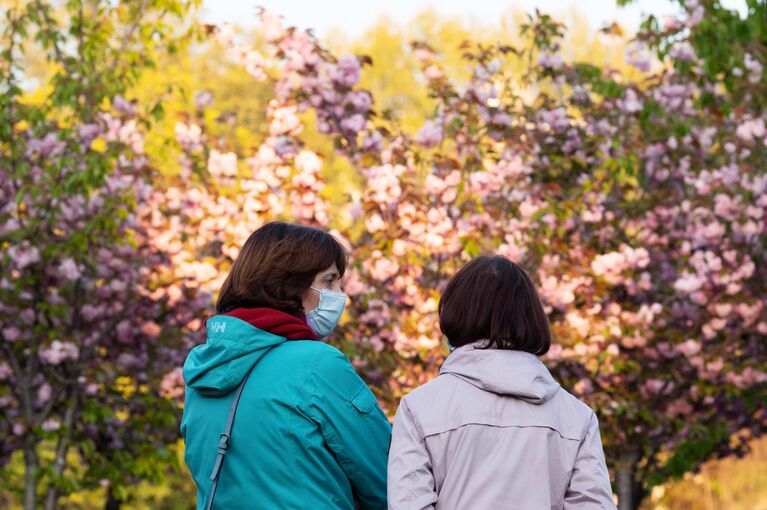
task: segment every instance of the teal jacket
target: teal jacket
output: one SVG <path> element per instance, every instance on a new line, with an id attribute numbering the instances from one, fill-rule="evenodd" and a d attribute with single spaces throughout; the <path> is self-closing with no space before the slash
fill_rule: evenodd
<path id="1" fill-rule="evenodd" d="M 198 487 L 197 508 L 202 510 L 211 486 L 209 478 L 214 462 L 219 435 L 223 430 L 234 390 L 252 367 L 256 365 L 244 387 L 235 418 L 230 447 L 224 461 L 214 502 L 215 509 L 355 509 L 355 504 L 364 509 L 386 509 L 386 469 L 391 427 L 371 391 L 355 372 L 348 359 L 337 349 L 320 341 L 292 340 L 263 331 L 235 317 L 214 316 L 207 322 L 208 340 L 192 350 L 183 367 L 183 375 L 187 385 L 181 430 L 185 443 L 185 460 Z"/>

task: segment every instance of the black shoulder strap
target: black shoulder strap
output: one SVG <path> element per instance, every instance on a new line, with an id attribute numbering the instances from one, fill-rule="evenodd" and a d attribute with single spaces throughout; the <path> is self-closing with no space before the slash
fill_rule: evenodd
<path id="1" fill-rule="evenodd" d="M 212 481 L 210 492 L 205 507 L 206 510 L 212 510 L 215 493 L 224 459 L 231 442 L 231 433 L 236 412 L 242 391 L 253 369 L 252 367 L 235 390 L 232 400 L 224 429 L 220 436 L 217 448 L 217 453 L 214 465 L 209 479 Z"/>

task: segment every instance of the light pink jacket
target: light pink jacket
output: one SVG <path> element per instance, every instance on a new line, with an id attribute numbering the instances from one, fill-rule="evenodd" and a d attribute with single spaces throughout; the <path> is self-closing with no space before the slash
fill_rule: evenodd
<path id="1" fill-rule="evenodd" d="M 494 349 L 480 350 L 475 343 L 456 349 L 446 360 L 437 378 L 413 391 L 402 400 L 395 416 L 388 468 L 388 506 L 390 510 L 513 510 L 541 510 L 545 509 L 580 510 L 615 509 L 596 416 L 591 409 L 559 386 L 542 362 L 535 356 L 524 352 Z"/>

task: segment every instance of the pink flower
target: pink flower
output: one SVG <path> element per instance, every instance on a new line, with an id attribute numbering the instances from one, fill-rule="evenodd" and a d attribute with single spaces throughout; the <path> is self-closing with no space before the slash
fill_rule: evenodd
<path id="1" fill-rule="evenodd" d="M 547 52 L 541 52 L 538 59 L 537 65 L 545 69 L 549 69 L 554 70 L 561 68 L 563 64 L 563 60 L 561 55 Z"/>
<path id="2" fill-rule="evenodd" d="M 331 105 L 337 105 L 341 100 L 341 94 L 335 89 L 328 88 L 320 91 L 320 96 L 323 100 Z"/>
<path id="3" fill-rule="evenodd" d="M 135 119 L 131 119 L 121 126 L 118 131 L 117 137 L 120 142 L 130 147 L 135 154 L 142 154 L 144 150 L 144 138 L 139 129 L 137 121 Z"/>
<path id="4" fill-rule="evenodd" d="M 663 26 L 664 31 L 677 30 L 683 26 L 681 22 L 675 17 L 671 16 L 664 17 Z"/>
<path id="5" fill-rule="evenodd" d="M 76 280 L 81 276 L 81 272 L 78 266 L 72 258 L 67 258 L 62 261 L 58 268 L 59 275 L 66 279 L 71 280 Z"/>
<path id="6" fill-rule="evenodd" d="M 573 390 L 576 394 L 581 395 L 587 395 L 593 393 L 593 384 L 589 379 L 583 378 L 574 385 Z"/>
<path id="7" fill-rule="evenodd" d="M 526 248 L 520 245 L 514 240 L 512 236 L 506 235 L 506 242 L 500 245 L 496 252 L 497 253 L 515 262 L 518 262 L 523 259 L 527 252 Z M 553 299 L 557 301 L 567 300 L 567 296 L 559 296 Z"/>
<path id="8" fill-rule="evenodd" d="M 360 64 L 357 58 L 352 56 L 346 56 L 339 59 L 333 76 L 333 80 L 340 85 L 348 87 L 352 87 L 359 82 L 361 75 L 361 69 Z"/>
<path id="9" fill-rule="evenodd" d="M 669 52 L 669 56 L 674 59 L 682 61 L 696 61 L 697 56 L 693 48 L 689 43 L 685 42 L 681 42 L 672 46 L 671 50 Z"/>
<path id="10" fill-rule="evenodd" d="M 14 326 L 10 326 L 5 328 L 2 333 L 4 338 L 8 342 L 14 342 L 20 338 L 22 332 L 18 328 Z"/>
<path id="11" fill-rule="evenodd" d="M 362 146 L 364 151 L 370 151 L 379 152 L 383 150 L 383 137 L 379 131 L 375 131 L 368 135 L 363 138 Z"/>
<path id="12" fill-rule="evenodd" d="M 358 271 L 356 268 L 351 268 L 346 274 L 343 281 L 343 289 L 350 297 L 367 293 L 370 289 L 366 283 L 362 280 Z"/>
<path id="13" fill-rule="evenodd" d="M 293 184 L 298 187 L 313 189 L 318 188 L 318 181 L 316 173 L 306 171 L 302 171 L 295 175 L 293 179 Z M 311 203 L 311 201 L 305 201 L 305 203 Z"/>
<path id="14" fill-rule="evenodd" d="M 568 312 L 565 317 L 568 323 L 581 337 L 585 337 L 588 333 L 591 326 L 590 321 L 582 316 L 575 312 Z"/>
<path id="15" fill-rule="evenodd" d="M 133 327 L 130 321 L 126 319 L 119 322 L 116 327 L 116 332 L 118 341 L 122 343 L 127 343 L 131 341 L 133 337 Z"/>
<path id="16" fill-rule="evenodd" d="M 41 260 L 40 254 L 37 248 L 29 245 L 28 241 L 24 241 L 21 245 L 15 245 L 8 248 L 7 252 L 17 269 L 22 269 L 28 266 L 36 263 Z"/>
<path id="17" fill-rule="evenodd" d="M 538 115 L 539 122 L 538 129 L 544 132 L 552 131 L 556 133 L 562 133 L 571 125 L 563 106 L 549 110 L 541 110 Z"/>
<path id="18" fill-rule="evenodd" d="M 679 292 L 685 294 L 691 294 L 702 288 L 705 282 L 705 279 L 696 274 L 693 274 L 685 271 L 680 278 L 676 280 L 673 286 Z"/>
<path id="19" fill-rule="evenodd" d="M 375 280 L 380 281 L 384 281 L 397 274 L 399 270 L 399 266 L 396 261 L 390 260 L 383 257 L 380 251 L 374 251 L 373 256 L 374 262 L 366 261 L 365 264 L 369 269 L 370 276 Z"/>
<path id="20" fill-rule="evenodd" d="M 194 96 L 195 105 L 198 109 L 202 109 L 212 104 L 213 100 L 213 96 L 212 92 L 208 90 L 197 92 Z"/>
<path id="21" fill-rule="evenodd" d="M 296 168 L 304 172 L 314 174 L 318 173 L 322 167 L 322 161 L 314 152 L 307 150 L 303 150 L 295 157 L 294 164 Z"/>
<path id="22" fill-rule="evenodd" d="M 651 67 L 652 57 L 647 47 L 640 43 L 636 42 L 627 45 L 625 52 L 625 59 L 627 63 L 642 72 L 648 72 Z"/>
<path id="23" fill-rule="evenodd" d="M 399 199 L 402 192 L 400 185 L 399 176 L 407 169 L 401 165 L 394 165 L 386 164 L 371 168 L 366 171 L 367 177 L 368 193 L 370 193 L 371 199 L 381 205 L 394 205 Z"/>
<path id="24" fill-rule="evenodd" d="M 414 50 L 414 57 L 420 62 L 429 62 L 434 56 L 434 52 L 429 49 L 425 47 L 419 47 Z"/>
<path id="25" fill-rule="evenodd" d="M 735 130 L 738 137 L 747 142 L 754 141 L 752 140 L 762 138 L 767 134 L 767 130 L 765 127 L 764 119 L 760 118 L 755 119 L 751 119 L 744 122 Z"/>
<path id="26" fill-rule="evenodd" d="M 202 129 L 196 124 L 191 123 L 189 124 L 180 122 L 175 125 L 175 133 L 176 139 L 184 150 L 190 151 L 194 151 L 202 147 L 201 143 Z"/>
<path id="27" fill-rule="evenodd" d="M 686 400 L 678 399 L 671 402 L 666 408 L 666 413 L 673 417 L 680 416 L 687 416 L 693 412 L 693 408 Z"/>
<path id="28" fill-rule="evenodd" d="M 386 224 L 378 213 L 374 213 L 365 220 L 366 228 L 368 232 L 373 233 L 380 231 L 385 230 Z"/>
<path id="29" fill-rule="evenodd" d="M 378 299 L 369 300 L 368 306 L 368 310 L 360 316 L 360 321 L 369 324 L 374 325 L 380 328 L 392 321 L 391 313 L 388 306 L 382 301 Z"/>
<path id="30" fill-rule="evenodd" d="M 52 394 L 52 389 L 49 383 L 45 383 L 39 388 L 37 396 L 39 402 L 43 404 L 49 401 Z"/>
<path id="31" fill-rule="evenodd" d="M 159 335 L 162 330 L 161 326 L 152 321 L 148 321 L 143 323 L 140 329 L 141 333 L 145 335 L 153 338 Z"/>
<path id="32" fill-rule="evenodd" d="M 717 359 L 706 364 L 705 369 L 711 374 L 715 375 L 721 372 L 724 367 L 724 362 L 721 358 L 717 358 Z"/>
<path id="33" fill-rule="evenodd" d="M 285 29 L 283 28 L 282 17 L 271 11 L 263 10 L 260 17 L 262 25 L 261 31 L 265 39 L 269 42 L 274 42 L 283 38 L 285 34 Z"/>
<path id="34" fill-rule="evenodd" d="M 56 132 L 50 132 L 43 139 L 33 138 L 27 144 L 27 152 L 29 155 L 37 153 L 42 157 L 45 158 L 59 154 L 64 148 L 66 144 L 65 142 L 59 140 Z"/>
<path id="35" fill-rule="evenodd" d="M 344 131 L 356 133 L 365 129 L 367 122 L 364 116 L 360 114 L 355 114 L 351 116 L 346 118 L 341 121 L 341 127 Z"/>
<path id="36" fill-rule="evenodd" d="M 270 120 L 269 129 L 270 133 L 274 136 L 285 135 L 296 135 L 302 131 L 303 126 L 297 115 L 298 111 L 296 106 L 281 106 L 274 100 L 270 102 L 269 109 Z"/>
<path id="37" fill-rule="evenodd" d="M 4 362 L 0 363 L 0 381 L 6 380 L 9 379 L 12 374 L 13 374 L 12 370 L 8 364 Z"/>
<path id="38" fill-rule="evenodd" d="M 274 147 L 266 143 L 260 146 L 255 156 L 249 162 L 254 169 L 254 173 L 257 173 L 256 167 L 260 166 L 263 167 L 268 167 L 278 165 L 282 163 L 282 159 L 278 155 L 274 148 Z M 276 186 L 279 182 L 272 184 L 271 182 L 269 186 Z"/>
<path id="39" fill-rule="evenodd" d="M 258 51 L 250 49 L 250 50 L 244 53 L 239 60 L 249 74 L 258 81 L 264 81 L 267 77 L 265 70 L 270 64 L 268 60 L 264 57 Z"/>
<path id="40" fill-rule="evenodd" d="M 227 46 L 233 43 L 235 35 L 232 26 L 228 23 L 224 23 L 216 27 L 215 34 L 216 38 L 221 45 Z"/>
<path id="41" fill-rule="evenodd" d="M 135 108 L 132 102 L 127 100 L 121 96 L 117 96 L 113 101 L 113 105 L 114 109 L 118 112 L 130 114 L 134 113 Z"/>
<path id="42" fill-rule="evenodd" d="M 385 342 L 380 335 L 374 335 L 368 339 L 370 346 L 377 352 L 381 352 L 385 346 Z"/>
<path id="43" fill-rule="evenodd" d="M 416 135 L 415 140 L 416 142 L 426 148 L 436 147 L 442 140 L 443 132 L 441 125 L 437 122 L 432 120 L 428 120 Z"/>
<path id="44" fill-rule="evenodd" d="M 666 381 L 658 379 L 651 378 L 646 381 L 643 385 L 643 389 L 650 395 L 658 395 L 662 393 L 667 393 L 670 387 L 666 387 Z M 664 391 L 664 386 L 666 388 Z"/>
<path id="45" fill-rule="evenodd" d="M 704 7 L 698 4 L 697 0 L 688 0 L 684 3 L 691 11 L 686 21 L 685 25 L 690 28 L 698 24 L 705 18 L 705 12 Z"/>
<path id="46" fill-rule="evenodd" d="M 180 400 L 184 394 L 185 383 L 182 376 L 181 367 L 172 370 L 164 375 L 159 386 L 159 394 L 165 398 L 173 400 Z"/>
<path id="47" fill-rule="evenodd" d="M 211 175 L 217 178 L 231 178 L 237 176 L 237 154 L 230 152 L 226 153 L 222 153 L 214 149 L 210 151 L 207 168 Z"/>
<path id="48" fill-rule="evenodd" d="M 691 357 L 697 354 L 701 351 L 701 347 L 700 343 L 691 339 L 689 339 L 684 342 L 680 344 L 676 345 L 676 350 L 681 354 L 687 357 Z"/>
<path id="49" fill-rule="evenodd" d="M 434 65 L 430 65 L 425 69 L 424 74 L 427 79 L 433 81 L 437 80 L 443 77 L 443 72 L 438 66 Z"/>
<path id="50" fill-rule="evenodd" d="M 368 111 L 372 105 L 372 100 L 370 95 L 368 92 L 360 90 L 356 90 L 351 92 L 347 95 L 346 99 L 352 106 L 356 111 L 364 113 Z"/>
<path id="51" fill-rule="evenodd" d="M 49 347 L 45 347 L 41 348 L 38 354 L 39 358 L 46 363 L 53 365 L 57 365 L 67 360 L 77 360 L 79 353 L 79 349 L 75 344 L 68 342 L 62 342 L 58 340 L 54 340 Z"/>
<path id="52" fill-rule="evenodd" d="M 43 422 L 41 425 L 42 430 L 46 432 L 53 432 L 59 430 L 61 425 L 59 420 L 54 418 L 50 418 Z"/>
<path id="53" fill-rule="evenodd" d="M 763 71 L 763 67 L 759 61 L 752 57 L 751 53 L 746 53 L 744 57 L 744 66 L 749 72 L 749 77 L 748 79 L 750 83 L 758 83 L 761 79 Z"/>
<path id="54" fill-rule="evenodd" d="M 101 131 L 101 126 L 92 122 L 91 124 L 85 124 L 79 127 L 78 130 L 80 136 L 84 141 L 85 143 L 89 143 L 93 141 L 98 135 Z"/>
<path id="55" fill-rule="evenodd" d="M 642 103 L 639 99 L 634 89 L 629 88 L 626 91 L 625 95 L 623 99 L 618 101 L 619 106 L 622 112 L 630 114 L 641 111 L 643 107 Z"/>

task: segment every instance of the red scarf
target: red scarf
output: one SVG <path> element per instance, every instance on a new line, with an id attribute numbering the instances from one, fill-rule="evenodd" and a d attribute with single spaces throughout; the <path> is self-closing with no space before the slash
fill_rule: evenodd
<path id="1" fill-rule="evenodd" d="M 289 340 L 319 340 L 314 332 L 309 326 L 305 318 L 300 318 L 282 311 L 269 308 L 237 308 L 226 313 L 220 314 L 237 318 L 246 322 L 257 328 L 270 333 L 287 338 Z"/>

